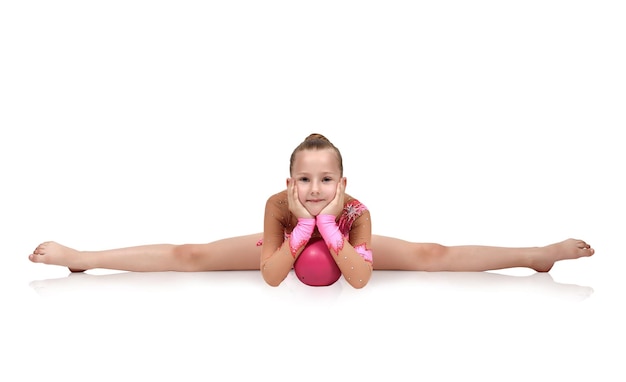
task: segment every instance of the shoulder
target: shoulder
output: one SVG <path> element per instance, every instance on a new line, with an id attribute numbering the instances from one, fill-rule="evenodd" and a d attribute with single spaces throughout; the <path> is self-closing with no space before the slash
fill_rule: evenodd
<path id="1" fill-rule="evenodd" d="M 360 216 L 368 210 L 367 206 L 361 202 L 357 199 L 346 194 L 347 197 L 344 203 L 344 207 L 342 215 L 343 215 L 352 220 Z"/>
<path id="2" fill-rule="evenodd" d="M 284 222 L 284 224 L 288 224 L 290 217 L 290 213 L 288 203 L 287 194 L 287 190 L 282 191 L 274 194 L 269 197 L 266 202 L 265 208 L 266 212 L 278 219 Z"/>
<path id="3" fill-rule="evenodd" d="M 367 207 L 357 199 L 354 198 L 348 195 L 346 195 L 343 211 L 339 217 L 338 226 L 341 232 L 346 236 L 352 229 L 354 224 L 360 217 L 364 216 L 366 220 L 369 220 L 369 212 Z"/>
<path id="4" fill-rule="evenodd" d="M 349 209 L 357 209 L 361 211 L 362 212 L 369 209 L 364 205 L 364 204 L 357 199 L 347 194 L 346 193 L 346 197 L 344 201 L 344 210 Z"/>
<path id="5" fill-rule="evenodd" d="M 270 196 L 267 200 L 266 204 L 279 205 L 287 205 L 287 190 L 283 190 Z"/>

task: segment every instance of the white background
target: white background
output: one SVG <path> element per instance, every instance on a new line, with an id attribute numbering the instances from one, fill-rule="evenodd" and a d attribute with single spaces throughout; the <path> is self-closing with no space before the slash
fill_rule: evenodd
<path id="1" fill-rule="evenodd" d="M 69 1 L 4 1 L 0 6 L 0 146 L 1 322 L 2 380 L 232 380 L 252 379 L 295 380 L 623 380 L 624 330 L 623 236 L 625 227 L 624 138 L 626 94 L 625 13 L 620 1 L 431 2 L 383 1 L 124 1 L 99 2 Z M 312 131 L 326 135 L 342 150 L 349 192 L 371 208 L 375 233 L 452 245 L 538 246 L 573 237 L 586 240 L 598 251 L 594 257 L 558 263 L 548 275 L 521 269 L 472 274 L 376 272 L 367 288 L 355 291 L 342 281 L 328 288 L 306 287 L 290 276 L 278 289 L 265 285 L 257 272 L 134 274 L 98 270 L 70 277 L 64 268 L 30 263 L 26 256 L 42 241 L 53 240 L 81 249 L 104 249 L 137 244 L 202 242 L 261 231 L 265 198 L 284 187 L 291 150 Z"/>

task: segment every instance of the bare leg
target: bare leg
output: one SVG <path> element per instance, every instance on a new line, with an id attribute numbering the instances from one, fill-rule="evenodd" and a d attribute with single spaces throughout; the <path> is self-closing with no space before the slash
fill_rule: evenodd
<path id="1" fill-rule="evenodd" d="M 188 244 L 180 245 L 162 244 L 141 246 L 99 251 L 80 251 L 52 242 L 46 242 L 39 245 L 29 257 L 32 262 L 65 266 L 74 272 L 97 268 L 143 272 L 152 271 L 207 271 L 230 270 L 259 270 L 261 248 L 255 245 L 262 235 L 257 234 L 224 239 L 205 244 Z M 519 267 L 526 267 L 541 272 L 548 272 L 556 261 L 594 255 L 594 250 L 583 241 L 572 239 L 542 247 L 512 248 L 484 246 L 453 246 L 449 247 L 432 243 L 415 243 L 395 238 L 376 235 L 372 236 L 372 248 L 374 255 L 374 268 L 382 270 L 453 271 L 483 271 Z"/>
<path id="2" fill-rule="evenodd" d="M 224 239 L 205 244 L 186 244 L 182 245 L 160 244 L 131 247 L 100 251 L 79 251 L 54 242 L 46 242 L 39 245 L 29 257 L 32 262 L 65 266 L 73 272 L 97 268 L 140 272 L 175 271 L 206 271 L 229 270 L 258 270 L 260 265 L 261 247 L 256 245 L 262 234 L 257 234 Z"/>
<path id="3" fill-rule="evenodd" d="M 524 267 L 533 269 L 539 272 L 548 272 L 556 261 L 594 255 L 594 250 L 582 240 L 570 239 L 543 247 L 514 248 L 470 245 L 466 246 L 453 246 L 447 247 L 439 244 L 429 243 L 415 243 L 389 237 L 374 235 L 372 239 L 372 249 L 374 256 L 374 268 L 384 270 L 448 271 L 484 271 L 518 267 Z"/>

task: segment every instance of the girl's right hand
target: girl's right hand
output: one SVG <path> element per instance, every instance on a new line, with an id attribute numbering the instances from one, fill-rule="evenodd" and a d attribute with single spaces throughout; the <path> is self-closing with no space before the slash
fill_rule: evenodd
<path id="1" fill-rule="evenodd" d="M 314 218 L 302 203 L 300 202 L 296 185 L 296 180 L 292 178 L 287 178 L 287 185 L 288 205 L 290 212 L 292 212 L 296 218 Z"/>

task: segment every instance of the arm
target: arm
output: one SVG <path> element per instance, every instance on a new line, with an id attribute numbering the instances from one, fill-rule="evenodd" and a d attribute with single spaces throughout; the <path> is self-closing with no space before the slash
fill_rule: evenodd
<path id="1" fill-rule="evenodd" d="M 263 246 L 261 264 L 261 273 L 266 283 L 272 286 L 279 286 L 287 276 L 292 268 L 295 261 L 292 255 L 288 245 L 283 245 L 285 240 L 273 237 L 264 233 Z"/>
<path id="2" fill-rule="evenodd" d="M 367 284 L 371 276 L 373 269 L 371 253 L 371 223 L 369 211 L 365 210 L 360 215 L 350 226 L 349 240 L 342 234 L 336 221 L 336 217 L 344 213 L 345 180 L 339 183 L 335 198 L 316 218 L 316 224 L 331 253 L 347 282 L 355 288 L 362 288 Z"/>
<path id="3" fill-rule="evenodd" d="M 264 223 L 263 246 L 260 268 L 264 279 L 270 286 L 278 286 L 287 276 L 291 270 L 297 258 L 303 250 L 310 239 L 315 228 L 315 220 L 299 201 L 294 182 L 287 179 L 287 205 L 270 198 L 266 204 Z M 297 224 L 287 237 L 285 233 L 291 217 L 290 212 L 297 218 Z"/>

